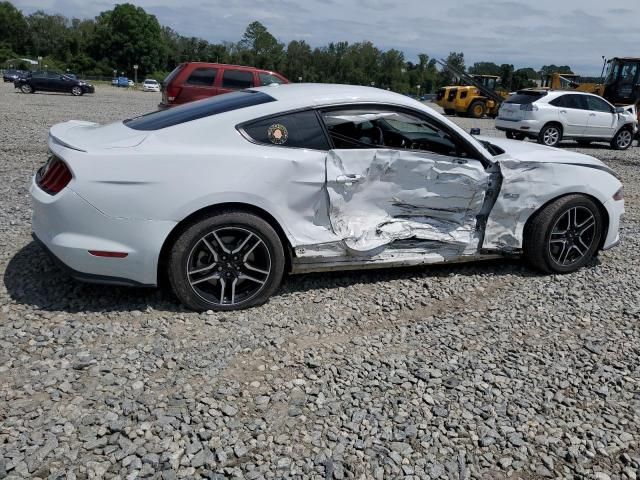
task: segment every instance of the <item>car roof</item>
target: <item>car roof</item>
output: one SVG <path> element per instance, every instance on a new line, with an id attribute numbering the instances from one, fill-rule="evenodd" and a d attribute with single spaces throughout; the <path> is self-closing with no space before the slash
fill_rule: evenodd
<path id="1" fill-rule="evenodd" d="M 239 69 L 270 73 L 277 73 L 277 72 L 270 70 L 255 67 L 251 66 L 231 64 L 220 63 L 212 62 L 205 62 L 189 61 L 182 64 L 186 66 L 189 65 L 205 66 L 226 67 L 231 67 L 235 69 Z"/>
<path id="2" fill-rule="evenodd" d="M 373 87 L 333 84 L 293 83 L 252 88 L 252 90 L 261 91 L 281 102 L 287 103 L 289 107 L 297 105 L 301 108 L 304 107 L 339 104 L 358 103 L 386 103 L 410 107 L 423 106 L 423 104 L 411 98 L 401 94 Z"/>

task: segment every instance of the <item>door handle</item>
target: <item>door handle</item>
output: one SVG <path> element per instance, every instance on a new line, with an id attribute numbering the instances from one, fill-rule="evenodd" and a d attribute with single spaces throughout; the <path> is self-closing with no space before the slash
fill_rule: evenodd
<path id="1" fill-rule="evenodd" d="M 596 114 L 594 113 L 590 113 L 590 116 L 596 116 Z"/>
<path id="2" fill-rule="evenodd" d="M 566 110 L 561 110 L 560 113 L 565 114 L 567 113 Z"/>
<path id="3" fill-rule="evenodd" d="M 364 179 L 364 175 L 358 174 L 346 174 L 342 175 L 339 175 L 336 179 L 336 183 L 346 185 L 351 185 L 360 181 Z"/>

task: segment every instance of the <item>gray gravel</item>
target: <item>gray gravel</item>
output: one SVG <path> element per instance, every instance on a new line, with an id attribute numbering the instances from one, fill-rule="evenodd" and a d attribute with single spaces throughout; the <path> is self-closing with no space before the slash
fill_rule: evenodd
<path id="1" fill-rule="evenodd" d="M 465 265 L 291 277 L 267 305 L 240 313 L 196 314 L 184 310 L 166 292 L 82 285 L 67 278 L 30 240 L 29 177 L 45 159 L 47 127 L 70 118 L 104 121 L 120 119 L 154 109 L 159 96 L 99 86 L 96 95 L 79 98 L 55 94 L 22 95 L 5 83 L 0 86 L 1 191 L 0 250 L 4 282 L 0 290 L 0 478 L 80 479 L 89 478 L 211 478 L 540 479 L 544 478 L 635 479 L 640 473 L 640 261 L 640 148 L 621 153 L 598 147 L 581 150 L 604 160 L 624 178 L 627 207 L 620 248 L 604 253 L 596 264 L 567 276 L 540 276 L 514 261 Z M 465 128 L 480 127 L 485 134 L 495 134 L 490 120 L 458 120 Z"/>

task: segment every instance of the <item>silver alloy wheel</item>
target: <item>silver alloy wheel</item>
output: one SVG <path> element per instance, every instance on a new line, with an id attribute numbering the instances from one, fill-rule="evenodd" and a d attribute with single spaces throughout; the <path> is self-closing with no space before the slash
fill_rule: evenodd
<path id="1" fill-rule="evenodd" d="M 596 220 L 594 215 L 588 208 L 579 206 L 568 209 L 557 220 L 552 229 L 548 245 L 550 256 L 555 263 L 561 266 L 568 266 L 574 264 L 584 258 L 591 248 L 595 240 L 596 226 Z"/>
<path id="2" fill-rule="evenodd" d="M 628 130 L 625 129 L 620 132 L 617 136 L 616 140 L 616 144 L 620 149 L 624 149 L 628 147 L 631 143 L 633 139 L 632 133 Z"/>
<path id="3" fill-rule="evenodd" d="M 241 227 L 219 227 L 200 238 L 193 247 L 187 259 L 186 270 L 187 279 L 194 292 L 206 302 L 215 305 L 231 306 L 246 302 L 255 297 L 264 287 L 271 272 L 271 257 L 267 245 L 258 234 Z"/>
<path id="4" fill-rule="evenodd" d="M 560 135 L 560 131 L 557 127 L 551 126 L 546 129 L 543 136 L 543 141 L 545 145 L 550 146 L 556 145 L 558 143 Z"/>
<path id="5" fill-rule="evenodd" d="M 76 96 L 80 96 L 82 93 L 82 89 L 78 86 L 74 86 L 71 91 L 72 95 Z"/>
<path id="6" fill-rule="evenodd" d="M 31 85 L 27 84 L 25 84 L 21 86 L 21 91 L 24 93 L 30 93 L 32 92 L 32 88 Z"/>

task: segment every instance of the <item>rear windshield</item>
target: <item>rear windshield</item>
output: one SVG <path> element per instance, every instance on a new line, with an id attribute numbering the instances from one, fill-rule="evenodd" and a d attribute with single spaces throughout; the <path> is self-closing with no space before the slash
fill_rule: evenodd
<path id="1" fill-rule="evenodd" d="M 132 119 L 128 119 L 123 122 L 127 127 L 137 130 L 149 131 L 161 129 L 218 114 L 274 101 L 276 100 L 265 93 L 251 90 L 244 90 L 220 95 L 189 103 L 164 110 L 152 112 Z"/>
<path id="2" fill-rule="evenodd" d="M 504 103 L 521 104 L 530 104 L 534 102 L 547 95 L 547 92 L 534 92 L 520 91 L 515 94 L 510 96 Z"/>

